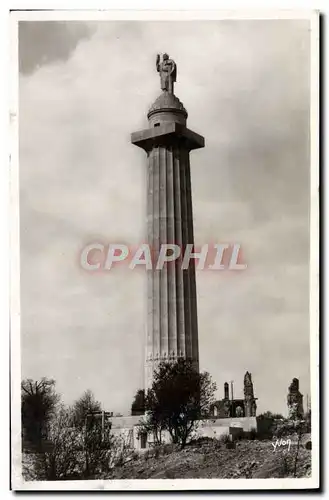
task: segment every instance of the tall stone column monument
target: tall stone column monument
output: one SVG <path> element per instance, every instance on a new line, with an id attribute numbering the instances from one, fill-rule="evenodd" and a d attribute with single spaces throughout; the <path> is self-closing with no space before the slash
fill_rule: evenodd
<path id="1" fill-rule="evenodd" d="M 148 243 L 153 253 L 153 269 L 148 271 L 148 313 L 145 370 L 145 389 L 149 388 L 152 383 L 153 373 L 161 361 L 174 361 L 180 358 L 190 359 L 198 371 L 199 367 L 197 310 L 195 271 L 194 259 L 192 258 L 187 269 L 182 269 L 182 258 L 187 244 L 194 244 L 190 165 L 190 151 L 204 147 L 204 138 L 186 127 L 187 111 L 174 93 L 174 84 L 177 72 L 175 62 L 165 53 L 161 61 L 157 55 L 156 68 L 160 75 L 161 88 L 162 92 L 150 108 L 147 115 L 149 125 L 147 129 L 133 133 L 131 139 L 133 144 L 143 149 L 147 155 L 147 227 Z M 181 256 L 173 262 L 166 263 L 162 269 L 155 269 L 161 245 L 175 243 L 181 250 Z"/>

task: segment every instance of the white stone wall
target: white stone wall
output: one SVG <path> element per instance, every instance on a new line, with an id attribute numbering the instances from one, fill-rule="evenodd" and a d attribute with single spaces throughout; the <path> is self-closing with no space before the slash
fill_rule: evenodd
<path id="1" fill-rule="evenodd" d="M 249 432 L 254 429 L 257 430 L 257 422 L 256 417 L 236 417 L 234 418 L 229 418 L 209 419 L 200 421 L 199 427 L 216 427 L 214 428 L 223 427 L 241 427 L 245 432 Z"/>
<path id="2" fill-rule="evenodd" d="M 229 426 L 220 426 L 208 425 L 206 426 L 199 426 L 199 427 L 196 432 L 196 436 L 197 438 L 202 437 L 207 437 L 215 439 L 219 439 L 221 436 L 225 435 L 229 435 Z"/>
<path id="3" fill-rule="evenodd" d="M 249 432 L 257 429 L 257 424 L 256 417 L 243 417 L 239 418 L 232 418 L 212 419 L 202 420 L 198 422 L 198 425 L 195 433 L 196 437 L 207 437 L 215 439 L 219 439 L 221 436 L 229 434 L 232 427 L 243 429 L 244 432 Z M 141 417 L 130 417 L 119 419 L 113 419 L 113 423 L 111 432 L 114 436 L 121 437 L 126 446 L 129 446 L 137 450 L 141 450 L 141 441 L 138 437 L 138 427 L 137 422 Z M 170 443 L 171 439 L 168 432 L 162 432 L 162 443 Z M 153 445 L 153 440 L 150 434 L 147 439 L 147 448 Z"/>

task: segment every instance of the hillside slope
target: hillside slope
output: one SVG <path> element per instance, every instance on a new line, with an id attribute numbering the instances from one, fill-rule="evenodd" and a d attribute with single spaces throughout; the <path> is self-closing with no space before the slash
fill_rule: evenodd
<path id="1" fill-rule="evenodd" d="M 137 457 L 131 459 L 122 466 L 113 468 L 110 479 L 145 479 L 149 478 L 156 479 L 164 478 L 168 479 L 197 478 L 272 478 L 293 477 L 295 451 L 296 445 L 292 445 L 289 452 L 287 446 L 278 447 L 275 451 L 271 441 L 246 440 L 237 442 L 235 449 L 227 449 L 225 444 L 210 440 L 204 441 L 200 440 L 189 445 L 183 450 L 176 449 L 167 445 L 157 452 L 153 450 Z M 297 464 L 296 477 L 309 477 L 311 473 L 311 452 L 302 445 L 299 451 L 299 458 Z"/>

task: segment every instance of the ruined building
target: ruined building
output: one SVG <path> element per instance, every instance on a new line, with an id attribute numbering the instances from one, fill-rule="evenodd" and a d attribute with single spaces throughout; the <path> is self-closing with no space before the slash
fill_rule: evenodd
<path id="1" fill-rule="evenodd" d="M 296 378 L 294 378 L 291 383 L 288 390 L 287 401 L 289 416 L 289 418 L 301 418 L 304 416 L 303 403 L 303 396 L 299 390 L 299 380 Z"/>
<path id="2" fill-rule="evenodd" d="M 215 402 L 212 406 L 210 412 L 212 417 L 219 418 L 230 418 L 251 417 L 255 417 L 257 407 L 256 402 L 257 398 L 254 397 L 254 392 L 251 374 L 247 371 L 244 377 L 244 399 L 237 399 L 229 396 L 229 385 L 226 381 L 224 384 L 224 398 Z"/>

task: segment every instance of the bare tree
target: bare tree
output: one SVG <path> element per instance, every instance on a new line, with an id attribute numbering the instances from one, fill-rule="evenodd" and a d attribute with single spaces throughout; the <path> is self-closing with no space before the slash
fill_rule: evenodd
<path id="1" fill-rule="evenodd" d="M 111 426 L 107 419 L 102 426 L 102 420 L 97 416 L 89 413 L 89 417 L 86 420 L 84 431 L 83 445 L 85 461 L 84 472 L 84 476 L 89 478 L 101 473 L 108 472 L 114 462 L 115 455 L 120 444 L 111 433 Z"/>
<path id="2" fill-rule="evenodd" d="M 35 468 L 39 479 L 52 480 L 60 480 L 78 477 L 83 469 L 83 437 L 81 431 L 77 430 L 73 425 L 74 421 L 72 410 L 61 406 L 56 414 L 52 419 L 49 426 L 48 440 L 41 453 L 35 455 Z"/>
<path id="3" fill-rule="evenodd" d="M 55 381 L 44 377 L 39 381 L 35 381 L 31 379 L 26 379 L 21 382 L 21 408 L 23 439 L 23 443 L 27 441 L 34 446 L 37 450 L 41 449 L 43 440 L 47 439 L 48 427 L 50 421 L 56 411 L 56 407 L 59 401 L 59 396 L 55 391 Z"/>
<path id="4" fill-rule="evenodd" d="M 302 438 L 305 433 L 307 433 L 308 429 L 307 423 L 305 419 L 301 417 L 297 402 L 290 405 L 290 406 L 288 419 L 284 419 L 278 423 L 276 431 L 276 437 L 287 436 L 295 436 L 297 439 L 297 445 L 295 451 L 293 462 L 293 476 L 296 477 L 297 475 L 297 468 L 299 456 L 300 447 Z"/>
<path id="5" fill-rule="evenodd" d="M 73 409 L 61 406 L 49 424 L 48 440 L 43 447 L 42 452 L 34 455 L 34 468 L 38 479 L 51 480 L 82 479 L 90 479 L 102 474 L 107 474 L 118 458 L 122 457 L 121 443 L 111 435 L 109 426 L 105 427 L 105 433 L 101 426 L 99 419 L 89 420 L 87 426 L 81 429 L 75 425 L 75 413 Z"/>

